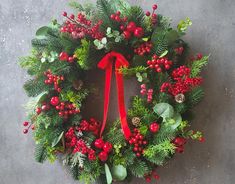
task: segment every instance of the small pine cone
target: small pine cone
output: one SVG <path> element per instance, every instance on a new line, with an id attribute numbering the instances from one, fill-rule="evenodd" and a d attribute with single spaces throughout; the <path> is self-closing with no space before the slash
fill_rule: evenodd
<path id="1" fill-rule="evenodd" d="M 184 94 L 179 94 L 175 96 L 175 101 L 178 103 L 183 103 L 185 101 L 185 97 Z"/>
<path id="2" fill-rule="evenodd" d="M 81 80 L 76 80 L 74 81 L 73 82 L 73 86 L 76 90 L 80 90 L 81 89 L 83 85 L 83 81 Z"/>
<path id="3" fill-rule="evenodd" d="M 132 124 L 137 127 L 140 125 L 140 118 L 139 117 L 135 117 L 133 118 L 132 119 Z"/>

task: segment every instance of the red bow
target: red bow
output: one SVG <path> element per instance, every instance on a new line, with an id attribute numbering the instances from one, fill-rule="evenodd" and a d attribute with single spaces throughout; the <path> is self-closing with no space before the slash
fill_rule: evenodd
<path id="1" fill-rule="evenodd" d="M 103 121 L 100 133 L 100 137 L 102 134 L 106 125 L 108 110 L 110 93 L 111 83 L 113 62 L 115 62 L 115 71 L 117 88 L 118 100 L 118 105 L 121 123 L 121 126 L 125 137 L 127 140 L 131 136 L 131 132 L 128 126 L 126 114 L 124 98 L 124 92 L 123 77 L 122 73 L 119 72 L 120 67 L 128 67 L 129 65 L 128 61 L 125 58 L 122 54 L 113 51 L 104 56 L 104 57 L 98 64 L 98 68 L 105 70 L 105 83 L 104 102 L 104 106 Z"/>

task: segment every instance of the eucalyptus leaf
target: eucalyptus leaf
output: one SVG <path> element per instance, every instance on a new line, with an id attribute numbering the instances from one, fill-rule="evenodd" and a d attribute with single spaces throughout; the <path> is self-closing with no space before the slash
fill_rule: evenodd
<path id="1" fill-rule="evenodd" d="M 159 103 L 155 105 L 153 109 L 155 113 L 156 113 L 161 117 L 162 117 L 165 122 L 166 120 L 166 118 L 172 118 L 174 115 L 174 110 L 172 106 L 170 104 L 166 103 Z"/>
<path id="2" fill-rule="evenodd" d="M 62 138 L 64 134 L 64 130 L 63 132 L 60 133 L 62 134 L 58 135 L 60 136 L 55 139 L 54 140 L 52 143 L 52 147 L 55 147 L 59 142 Z"/>
<path id="3" fill-rule="evenodd" d="M 112 184 L 112 176 L 108 165 L 106 163 L 105 165 L 105 172 L 106 176 L 107 184 Z"/>
<path id="4" fill-rule="evenodd" d="M 113 178 L 119 181 L 123 181 L 127 176 L 127 169 L 122 165 L 114 165 L 112 168 L 112 174 Z"/>
<path id="5" fill-rule="evenodd" d="M 36 36 L 45 36 L 50 28 L 46 26 L 44 26 L 40 28 L 36 31 Z"/>
<path id="6" fill-rule="evenodd" d="M 175 113 L 173 117 L 171 118 L 174 119 L 175 123 L 171 126 L 173 130 L 174 129 L 177 129 L 180 125 L 182 121 L 182 118 L 180 114 L 179 113 Z"/>

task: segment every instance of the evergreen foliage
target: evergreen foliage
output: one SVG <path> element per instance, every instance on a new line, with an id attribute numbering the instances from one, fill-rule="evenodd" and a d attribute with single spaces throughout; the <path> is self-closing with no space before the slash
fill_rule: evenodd
<path id="1" fill-rule="evenodd" d="M 206 56 L 202 58 L 203 59 L 197 60 L 192 62 L 191 69 L 191 77 L 198 77 L 198 76 L 200 73 L 203 67 L 207 65 L 208 64 L 209 56 Z"/>

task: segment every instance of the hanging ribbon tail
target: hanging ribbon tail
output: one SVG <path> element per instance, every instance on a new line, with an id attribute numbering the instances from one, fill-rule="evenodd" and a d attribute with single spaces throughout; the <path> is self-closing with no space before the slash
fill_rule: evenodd
<path id="1" fill-rule="evenodd" d="M 110 52 L 98 63 L 98 67 L 101 69 L 105 70 L 105 81 L 104 100 L 104 104 L 103 121 L 100 133 L 101 137 L 105 128 L 107 119 L 109 103 L 111 84 L 112 74 L 112 70 L 113 62 L 115 62 L 115 71 L 117 90 L 118 102 L 118 106 L 121 124 L 121 127 L 124 135 L 127 140 L 131 137 L 131 132 L 128 125 L 126 114 L 124 96 L 124 90 L 123 75 L 119 71 L 120 68 L 126 66 L 124 67 L 129 67 L 129 63 L 122 54 L 115 52 Z"/>

